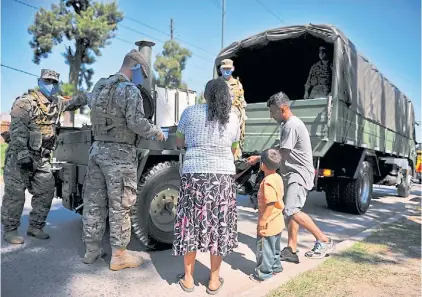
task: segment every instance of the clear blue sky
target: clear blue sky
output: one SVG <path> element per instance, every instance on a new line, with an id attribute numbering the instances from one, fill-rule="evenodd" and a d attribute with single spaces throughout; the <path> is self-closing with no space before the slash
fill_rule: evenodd
<path id="1" fill-rule="evenodd" d="M 360 52 L 376 65 L 379 70 L 414 102 L 417 121 L 421 118 L 421 3 L 416 0 L 259 0 L 284 22 L 282 22 L 267 11 L 255 0 L 226 0 L 226 16 L 225 47 L 233 42 L 270 28 L 286 25 L 314 23 L 330 23 L 340 28 L 354 43 Z M 162 31 L 169 33 L 170 18 L 174 18 L 175 37 L 205 49 L 206 52 L 181 42 L 195 54 L 188 62 L 182 77 L 191 89 L 200 92 L 212 75 L 213 60 L 220 49 L 221 27 L 221 10 L 218 6 L 221 0 L 121 0 L 117 3 L 126 16 L 148 24 Z M 60 72 L 63 81 L 67 81 L 69 69 L 60 53 L 64 51 L 67 41 L 55 48 L 52 55 L 37 65 L 32 62 L 32 52 L 28 43 L 31 38 L 27 30 L 33 21 L 36 10 L 11 0 L 2 0 L 1 5 L 1 63 L 38 75 L 41 68 L 51 68 Z M 27 89 L 35 86 L 37 78 L 2 67 L 1 72 L 1 111 L 8 112 L 14 99 Z M 119 69 L 123 55 L 136 46 L 114 39 L 111 45 L 104 49 L 93 66 L 95 73 L 93 81 L 113 73 Z M 168 36 L 125 18 L 116 35 L 121 39 L 131 42 L 147 38 L 158 41 L 153 52 L 154 56 L 161 51 L 162 43 L 157 40 L 167 40 Z M 34 6 L 48 8 L 55 0 L 19 0 Z M 123 26 L 136 29 L 139 33 L 123 28 Z"/>

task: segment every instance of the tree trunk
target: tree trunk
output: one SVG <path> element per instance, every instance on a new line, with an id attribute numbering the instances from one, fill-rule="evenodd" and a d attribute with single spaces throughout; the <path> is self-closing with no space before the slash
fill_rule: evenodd
<path id="1" fill-rule="evenodd" d="M 73 88 L 74 94 L 76 94 L 78 89 L 79 77 L 80 70 L 82 63 L 82 56 L 85 50 L 83 45 L 81 41 L 77 39 L 76 44 L 76 51 L 74 56 L 68 60 L 70 67 L 69 78 L 69 82 L 72 84 Z M 75 112 L 71 110 L 70 115 L 70 120 L 72 123 L 72 127 L 74 127 L 75 123 Z"/>

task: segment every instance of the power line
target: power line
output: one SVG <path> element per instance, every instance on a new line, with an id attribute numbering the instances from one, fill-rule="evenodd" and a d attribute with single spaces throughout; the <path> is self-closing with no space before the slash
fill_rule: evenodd
<path id="1" fill-rule="evenodd" d="M 216 7 L 220 9 L 223 7 L 218 3 L 218 1 L 217 0 L 211 0 Z"/>
<path id="2" fill-rule="evenodd" d="M 29 75 L 37 77 L 39 77 L 39 76 L 32 73 L 26 72 L 26 71 L 15 68 L 2 64 L 1 63 L 1 67 L 3 67 L 19 72 Z"/>
<path id="3" fill-rule="evenodd" d="M 155 37 L 125 25 L 119 24 L 119 26 L 126 29 L 131 31 L 145 36 L 156 42 L 165 43 L 165 41 L 157 38 Z M 128 19 L 152 29 L 167 36 L 170 36 L 170 34 L 164 32 L 154 27 L 129 17 L 125 17 Z M 18 0 L 13 0 L 16 2 L 38 10 L 39 8 L 36 7 L 23 2 Z M 193 55 L 205 60 L 209 61 L 213 61 L 210 59 L 197 54 L 192 51 L 191 51 Z M 119 37 L 114 37 L 118 40 L 125 43 L 129 44 L 133 44 L 134 43 Z M 174 38 L 176 39 L 190 45 L 199 49 L 205 51 L 205 50 L 198 47 L 185 41 L 183 41 L 179 38 Z"/>
<path id="4" fill-rule="evenodd" d="M 16 2 L 29 7 L 37 10 L 40 8 L 31 5 L 27 3 L 17 0 L 13 0 Z"/>
<path id="5" fill-rule="evenodd" d="M 120 41 L 125 43 L 132 44 L 133 46 L 134 42 L 131 42 L 127 40 L 117 37 L 114 38 Z"/>
<path id="6" fill-rule="evenodd" d="M 171 37 L 171 34 L 165 32 L 155 27 L 142 22 L 130 17 L 126 17 L 127 20 L 130 20 L 141 25 L 151 29 L 166 36 Z M 207 50 L 179 38 L 174 38 L 174 39 L 191 46 L 197 49 L 212 55 L 214 56 L 214 53 L 211 52 Z"/>
<path id="7" fill-rule="evenodd" d="M 132 28 L 124 25 L 118 24 L 120 25 L 118 26 L 131 31 L 145 36 L 153 40 L 154 41 L 162 43 L 164 43 L 166 42 L 162 40 L 145 33 Z"/>
<path id="8" fill-rule="evenodd" d="M 147 37 L 152 39 L 152 40 L 160 42 L 164 44 L 166 42 L 157 38 L 147 34 L 139 31 L 130 27 L 119 24 L 118 26 L 119 26 L 132 31 L 146 36 Z M 155 31 L 170 37 L 170 34 L 164 32 L 154 27 L 137 20 L 134 19 L 130 17 L 124 17 L 127 19 L 147 27 Z M 187 44 L 198 49 L 209 53 L 213 55 L 215 54 L 213 53 L 212 53 L 202 48 L 183 40 L 179 38 L 174 38 L 179 41 Z M 38 10 L 39 8 L 18 0 L 12 0 L 23 5 L 25 5 L 34 9 Z M 195 53 L 191 51 L 193 55 L 194 55 L 205 60 L 211 60 L 208 58 L 206 58 Z M 133 44 L 126 40 L 119 38 L 115 38 L 123 42 Z"/>
<path id="9" fill-rule="evenodd" d="M 118 25 L 121 27 L 139 34 L 144 35 L 149 38 L 153 41 L 157 42 L 157 41 L 164 44 L 165 42 L 164 40 L 158 39 L 157 38 L 140 31 L 137 30 L 127 26 L 122 25 Z M 191 51 L 192 55 L 196 56 L 202 59 L 209 61 L 211 61 L 210 59 L 197 54 Z"/>
<path id="10" fill-rule="evenodd" d="M 260 0 L 256 0 L 256 2 L 262 6 L 266 11 L 276 18 L 281 22 L 284 23 L 284 21 L 274 13 L 273 12 L 272 10 L 267 7 L 262 3 L 261 4 Z"/>
<path id="11" fill-rule="evenodd" d="M 125 19 L 130 20 L 134 22 L 144 26 L 150 28 L 150 29 L 167 36 L 169 36 L 169 34 L 165 32 L 143 22 L 137 20 L 133 18 L 129 17 L 126 16 Z"/>

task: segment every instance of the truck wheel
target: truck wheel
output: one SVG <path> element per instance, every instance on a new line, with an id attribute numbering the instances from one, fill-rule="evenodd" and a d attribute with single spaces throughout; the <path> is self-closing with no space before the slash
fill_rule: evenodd
<path id="1" fill-rule="evenodd" d="M 411 183 L 412 177 L 410 174 L 406 174 L 406 176 L 402 178 L 402 180 L 400 184 L 397 187 L 398 196 L 401 197 L 406 198 L 410 195 L 411 189 Z"/>
<path id="2" fill-rule="evenodd" d="M 342 210 L 342 206 L 341 195 L 342 195 L 340 181 L 334 180 L 332 182 L 328 183 L 325 191 L 326 195 L 326 201 L 329 209 L 336 211 L 338 211 Z"/>
<path id="3" fill-rule="evenodd" d="M 176 216 L 176 208 L 180 184 L 179 163 L 174 161 L 166 161 L 158 164 L 147 170 L 142 176 L 138 185 L 138 193 L 137 200 L 132 209 L 131 216 L 132 229 L 136 237 L 144 244 L 149 244 L 151 238 L 159 243 L 172 244 L 174 232 L 174 223 Z"/>
<path id="4" fill-rule="evenodd" d="M 367 161 L 363 161 L 357 180 L 347 181 L 342 188 L 342 195 L 343 207 L 345 211 L 351 213 L 360 215 L 365 214 L 369 207 L 371 202 L 373 189 L 373 173 L 371 164 Z"/>

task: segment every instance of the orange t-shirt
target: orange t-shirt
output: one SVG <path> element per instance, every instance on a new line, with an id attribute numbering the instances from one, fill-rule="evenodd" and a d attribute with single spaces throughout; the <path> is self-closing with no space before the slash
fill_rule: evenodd
<path id="1" fill-rule="evenodd" d="M 283 218 L 282 211 L 284 208 L 283 198 L 284 194 L 284 187 L 282 179 L 280 175 L 276 173 L 268 175 L 264 178 L 260 185 L 258 196 L 258 220 L 260 220 L 263 214 L 268 203 L 275 202 L 274 208 L 270 216 L 267 221 L 267 227 L 264 231 L 264 236 L 271 236 L 279 234 L 285 227 L 284 216 Z"/>

